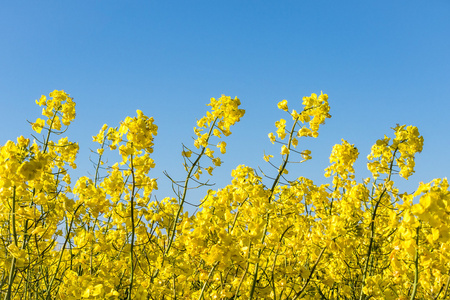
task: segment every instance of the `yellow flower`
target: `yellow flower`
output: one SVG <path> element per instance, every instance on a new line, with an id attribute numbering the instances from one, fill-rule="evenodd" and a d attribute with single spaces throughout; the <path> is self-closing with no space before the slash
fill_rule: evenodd
<path id="1" fill-rule="evenodd" d="M 40 235 L 47 230 L 45 229 L 47 228 L 41 227 L 43 226 L 39 226 L 35 228 L 31 233 L 31 235 Z"/>
<path id="2" fill-rule="evenodd" d="M 20 249 L 17 245 L 13 244 L 10 244 L 7 248 L 7 249 L 12 256 L 18 259 L 23 259 L 26 255 L 26 251 L 22 249 Z"/>
<path id="3" fill-rule="evenodd" d="M 287 148 L 286 145 L 283 145 L 281 149 L 281 153 L 282 155 L 286 155 L 289 154 L 290 150 L 289 152 L 288 146 Z"/>
<path id="4" fill-rule="evenodd" d="M 37 103 L 40 107 L 41 106 L 46 104 L 46 100 L 47 100 L 45 95 L 42 95 L 40 99 L 38 100 L 36 100 L 36 105 Z"/>
<path id="5" fill-rule="evenodd" d="M 283 100 L 279 102 L 278 105 L 277 105 L 279 109 L 286 111 L 288 111 L 287 100 Z"/>
<path id="6" fill-rule="evenodd" d="M 40 133 L 44 127 L 45 125 L 45 121 L 39 118 L 35 121 L 37 122 L 32 123 L 32 128 L 35 132 Z"/>
<path id="7" fill-rule="evenodd" d="M 271 132 L 271 133 L 268 134 L 268 136 L 270 140 L 272 143 L 273 145 L 276 139 L 275 135 Z"/>
<path id="8" fill-rule="evenodd" d="M 30 140 L 25 138 L 22 136 L 21 136 L 17 138 L 18 146 L 21 147 L 27 147 L 29 144 Z"/>
<path id="9" fill-rule="evenodd" d="M 188 150 L 190 151 L 182 151 L 182 156 L 185 157 L 191 157 L 192 153 L 192 151 Z"/>
<path id="10" fill-rule="evenodd" d="M 265 155 L 264 153 L 264 160 L 267 162 L 269 162 L 270 158 L 274 157 L 272 156 L 274 155 Z"/>
<path id="11" fill-rule="evenodd" d="M 218 146 L 216 147 L 220 148 L 220 152 L 223 154 L 226 153 L 226 143 L 223 141 L 222 141 L 216 145 Z"/>
<path id="12" fill-rule="evenodd" d="M 135 148 L 131 146 L 127 145 L 121 145 L 119 148 L 119 153 L 123 156 L 128 156 L 134 154 L 135 150 Z"/>
<path id="13" fill-rule="evenodd" d="M 305 161 L 311 159 L 312 157 L 310 156 L 311 152 L 310 150 L 303 150 L 305 151 L 301 152 L 301 155 L 304 160 Z"/>
<path id="14" fill-rule="evenodd" d="M 220 159 L 221 158 L 214 158 L 212 161 L 215 166 L 220 166 L 222 162 Z"/>
<path id="15" fill-rule="evenodd" d="M 304 126 L 299 130 L 299 131 L 297 135 L 300 137 L 305 136 L 312 136 L 312 133 L 310 129 Z"/>
<path id="16" fill-rule="evenodd" d="M 205 151 L 205 155 L 211 158 L 213 158 L 213 155 L 214 151 L 209 148 L 206 148 Z"/>
<path id="17" fill-rule="evenodd" d="M 211 175 L 213 175 L 212 172 L 214 169 L 212 166 L 210 166 L 204 169 L 209 173 L 209 175 L 213 176 Z"/>

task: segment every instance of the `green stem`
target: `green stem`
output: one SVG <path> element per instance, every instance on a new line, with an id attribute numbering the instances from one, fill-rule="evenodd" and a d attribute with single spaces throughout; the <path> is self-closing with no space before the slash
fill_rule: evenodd
<path id="1" fill-rule="evenodd" d="M 317 266 L 324 252 L 327 247 L 325 246 L 321 251 L 312 269 L 311 270 L 310 274 L 305 284 L 302 288 L 295 296 L 293 299 L 294 300 L 298 298 L 304 291 L 308 285 Z"/>
<path id="2" fill-rule="evenodd" d="M 50 136 L 52 132 L 52 126 L 54 122 L 54 118 L 55 118 L 59 110 L 58 108 L 54 113 L 52 119 L 51 117 L 51 122 L 49 127 L 48 130 L 47 136 L 45 142 L 44 141 L 44 146 L 43 153 L 46 153 Z"/>
<path id="3" fill-rule="evenodd" d="M 414 300 L 417 292 L 418 283 L 419 279 L 419 268 L 418 264 L 419 258 L 419 236 L 420 226 L 418 226 L 416 230 L 416 248 L 414 261 L 415 267 L 414 278 L 413 291 L 411 295 L 411 300 Z"/>
<path id="4" fill-rule="evenodd" d="M 131 165 L 132 183 L 131 205 L 131 228 L 132 234 L 131 238 L 130 253 L 131 268 L 130 281 L 130 291 L 128 294 L 128 298 L 126 299 L 130 300 L 131 298 L 133 285 L 134 277 L 134 242 L 135 238 L 134 211 L 134 206 L 135 188 L 136 184 L 134 171 L 133 160 L 133 156 L 131 155 L 130 161 Z"/>
<path id="5" fill-rule="evenodd" d="M 219 263 L 220 262 L 216 262 L 213 266 L 210 272 L 209 273 L 208 277 L 205 282 L 202 288 L 201 293 L 199 296 L 198 300 L 202 300 L 203 298 L 204 293 L 206 290 L 206 289 L 208 282 L 210 279 L 215 269 Z"/>
<path id="6" fill-rule="evenodd" d="M 171 248 L 174 239 L 176 234 L 176 227 L 182 210 L 184 205 L 187 193 L 189 181 L 190 181 L 192 174 L 197 164 L 198 164 L 206 149 L 205 147 L 202 147 L 202 150 L 190 168 L 186 177 L 183 189 L 183 193 L 180 200 L 180 204 L 175 217 L 172 227 L 168 236 L 168 244 L 163 254 L 161 265 L 162 268 L 165 262 L 165 259 Z M 212 125 L 209 130 L 207 140 L 206 138 L 206 143 L 208 143 L 210 136 L 218 119 L 217 116 L 214 120 Z M 152 276 L 151 280 L 153 283 L 154 277 L 155 279 L 159 272 L 159 267 Z"/>
<path id="7" fill-rule="evenodd" d="M 183 194 L 181 198 L 180 203 L 172 228 L 171 233 L 166 251 L 164 253 L 164 257 L 167 255 L 172 245 L 174 238 L 176 234 L 176 229 L 177 223 L 183 207 L 186 197 L 188 188 L 188 184 L 191 178 L 192 173 L 197 164 L 198 164 L 206 149 L 207 148 L 203 147 L 201 152 L 189 170 L 188 174 L 185 181 L 183 190 Z M 216 122 L 218 118 L 215 118 L 213 123 L 208 133 L 208 138 L 207 136 L 206 142 L 208 143 L 210 137 Z"/>
<path id="8" fill-rule="evenodd" d="M 237 288 L 235 294 L 234 299 L 237 299 L 238 297 L 240 288 L 244 280 L 249 268 L 250 262 L 249 264 L 249 260 L 251 252 L 251 242 L 249 242 L 248 251 L 247 259 L 247 263 L 246 268 Z"/>
<path id="9" fill-rule="evenodd" d="M 288 162 L 289 156 L 289 152 L 283 161 L 283 164 L 281 165 L 276 178 L 272 186 L 270 195 L 268 200 L 269 204 L 272 200 L 275 188 L 278 184 L 281 177 L 285 169 Z M 262 249 L 258 249 L 257 261 L 255 265 L 255 270 L 253 275 L 253 279 L 250 292 L 249 299 L 252 299 L 255 289 L 258 275 L 259 263 L 259 259 L 262 253 Z M 266 215 L 266 221 L 262 237 L 261 238 L 261 244 L 263 244 L 268 231 L 269 219 L 270 215 L 268 212 Z M 298 121 L 296 119 L 291 129 L 288 141 L 288 145 L 287 147 L 290 151 L 294 131 Z"/>
<path id="10" fill-rule="evenodd" d="M 387 191 L 387 188 L 385 187 L 382 192 L 378 200 L 375 205 L 374 210 L 371 217 L 370 227 L 371 233 L 369 246 L 366 257 L 365 265 L 363 273 L 362 281 L 359 300 L 363 300 L 365 298 L 363 290 L 368 270 L 370 259 L 374 245 L 375 235 L 375 219 L 377 214 L 377 210 L 381 202 L 384 195 Z M 390 165 L 389 174 L 387 180 L 389 182 L 392 174 L 393 164 L 395 159 L 395 155 L 398 149 L 399 148 L 396 148 L 393 153 L 392 159 Z"/>
<path id="11" fill-rule="evenodd" d="M 271 277 L 272 289 L 274 294 L 273 299 L 276 300 L 276 293 L 275 280 L 275 276 L 274 271 L 275 273 L 276 262 L 280 248 L 284 236 L 290 228 L 294 227 L 294 225 L 289 225 L 291 226 L 287 227 L 281 236 L 279 242 L 277 250 L 275 254 L 274 261 L 272 266 Z M 281 300 L 281 295 L 280 298 Z"/>
<path id="12" fill-rule="evenodd" d="M 442 299 L 446 299 L 446 298 L 448 291 L 450 283 L 450 276 L 449 274 L 448 279 L 446 285 L 445 291 Z"/>
<path id="13" fill-rule="evenodd" d="M 9 272 L 8 287 L 7 292 L 4 299 L 7 300 L 11 299 L 11 291 L 15 276 L 16 268 L 16 263 L 17 259 L 13 256 L 11 263 L 10 274 Z M 15 212 L 16 188 L 14 185 L 13 189 L 12 206 L 12 223 L 13 237 L 13 241 L 16 247 L 17 247 L 17 238 Z"/>
<path id="14" fill-rule="evenodd" d="M 285 169 L 288 162 L 289 157 L 290 153 L 286 154 L 286 157 L 281 167 L 273 184 L 271 189 L 271 193 L 269 197 L 269 203 L 271 202 L 275 188 L 277 185 Z M 287 148 L 291 151 L 291 147 L 293 135 L 295 128 L 298 122 L 299 121 L 295 120 L 290 132 L 288 144 Z"/>
<path id="15" fill-rule="evenodd" d="M 49 300 L 50 298 L 51 300 L 51 292 L 53 284 L 58 272 L 62 259 L 62 257 L 68 241 L 69 241 L 72 228 L 75 217 L 75 215 L 78 210 L 82 205 L 80 204 L 75 210 L 73 214 L 72 220 L 71 220 L 68 232 L 67 232 L 65 240 L 62 249 L 60 250 L 60 254 L 55 272 L 47 288 L 47 294 L 45 299 Z"/>

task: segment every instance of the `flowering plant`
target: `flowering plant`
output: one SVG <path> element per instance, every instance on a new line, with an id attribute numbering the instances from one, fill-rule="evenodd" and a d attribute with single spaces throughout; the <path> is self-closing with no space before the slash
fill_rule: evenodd
<path id="1" fill-rule="evenodd" d="M 268 135 L 271 142 L 280 144 L 280 165 L 272 163 L 273 155 L 264 155 L 264 159 L 275 168 L 274 174 L 265 180 L 255 169 L 242 164 L 232 171 L 233 181 L 221 189 L 208 190 L 197 213 L 190 215 L 185 208 L 188 192 L 195 185 L 205 185 L 204 178 L 223 163 L 215 151 L 225 154 L 227 145 L 223 139 L 231 134 L 230 128 L 244 116 L 239 99 L 225 96 L 210 101 L 210 110 L 196 123 L 193 147 L 183 146 L 182 154 L 186 175 L 181 182 L 170 177 L 175 193 L 159 201 L 152 197 L 158 182 L 148 174 L 156 164 L 151 157 L 158 128 L 152 119 L 138 110 L 136 117 L 128 117 L 116 127 L 104 125 L 93 139 L 98 145 L 95 175 L 91 177 L 83 176 L 72 183 L 70 168 L 76 168 L 75 161 L 79 146 L 65 137 L 53 140 L 64 133 L 75 117 L 75 102 L 65 91 L 55 91 L 35 101 L 42 107 L 43 118 L 32 123 L 33 131 L 44 136 L 33 141 L 22 136 L 16 142 L 7 141 L 0 149 L 0 295 L 5 299 L 359 299 L 447 299 L 450 276 L 450 194 L 447 178 L 420 185 L 412 195 L 398 190 L 393 183 L 396 175 L 407 178 L 413 174 L 415 154 L 422 150 L 423 138 L 415 126 L 396 125 L 393 137 L 386 136 L 375 143 L 369 156 L 367 166 L 373 176 L 357 182 L 353 166 L 359 155 L 358 148 L 344 140 L 333 147 L 325 174 L 330 180 L 329 184 L 318 185 L 304 176 L 291 181 L 285 177 L 292 162 L 304 162 L 311 159 L 311 151 L 301 148 L 303 139 L 319 137 L 319 128 L 330 115 L 327 94 L 304 96 L 300 110 L 289 109 L 287 99 L 277 104 L 289 117 L 275 122 L 276 131 Z M 110 165 L 106 158 L 111 150 L 119 153 L 120 161 Z"/>

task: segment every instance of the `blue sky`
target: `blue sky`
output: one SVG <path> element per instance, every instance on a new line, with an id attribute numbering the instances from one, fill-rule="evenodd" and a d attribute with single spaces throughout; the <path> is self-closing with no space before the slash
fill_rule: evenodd
<path id="1" fill-rule="evenodd" d="M 167 170 L 173 177 L 182 179 L 184 174 L 181 165 L 181 142 L 190 145 L 196 120 L 205 114 L 210 97 L 218 97 L 222 94 L 239 97 L 246 114 L 227 139 L 228 152 L 222 159 L 224 163 L 212 179 L 218 189 L 229 183 L 231 170 L 241 163 L 256 168 L 260 166 L 270 174 L 271 170 L 262 158 L 264 152 L 277 155 L 279 147 L 272 147 L 267 137 L 268 133 L 275 130 L 274 122 L 285 115 L 277 109 L 277 102 L 287 98 L 291 107 L 300 110 L 302 96 L 323 92 L 328 94 L 332 117 L 321 130 L 319 139 L 307 140 L 302 147 L 312 150 L 313 160 L 305 164 L 290 166 L 292 176 L 306 176 L 323 184 L 323 170 L 327 165 L 332 146 L 344 139 L 358 146 L 360 157 L 357 166 L 357 179 L 368 176 L 365 164 L 372 144 L 385 134 L 392 136 L 391 128 L 398 124 L 416 125 L 425 139 L 424 151 L 416 159 L 416 174 L 407 181 L 397 178 L 399 186 L 410 192 L 414 191 L 418 183 L 449 175 L 450 121 L 449 115 L 450 75 L 450 2 L 444 1 L 59 1 L 5 1 L 0 11 L 0 137 L 0 145 L 20 135 L 30 136 L 31 130 L 26 120 L 34 121 L 41 113 L 34 100 L 56 89 L 64 89 L 77 101 L 77 118 L 67 133 L 70 139 L 80 143 L 77 177 L 92 172 L 89 149 L 95 147 L 91 140 L 104 123 L 115 127 L 127 116 L 134 116 L 137 108 L 154 118 L 159 128 L 154 155 L 157 166 L 151 176 L 159 178 L 160 189 L 157 194 L 159 198 L 173 195 L 162 171 Z M 193 192 L 191 201 L 195 203 L 202 196 Z"/>

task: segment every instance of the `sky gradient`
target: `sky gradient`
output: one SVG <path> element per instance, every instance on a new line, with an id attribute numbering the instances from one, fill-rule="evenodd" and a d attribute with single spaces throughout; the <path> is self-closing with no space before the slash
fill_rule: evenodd
<path id="1" fill-rule="evenodd" d="M 168 181 L 163 174 L 164 169 L 177 179 L 183 179 L 181 144 L 192 145 L 194 123 L 205 114 L 210 98 L 223 94 L 240 98 L 247 115 L 232 129 L 233 134 L 225 140 L 228 145 L 223 164 L 212 178 L 218 189 L 229 183 L 231 170 L 240 164 L 262 169 L 273 175 L 273 171 L 263 160 L 263 153 L 278 155 L 280 146 L 273 147 L 267 137 L 268 133 L 276 130 L 274 122 L 288 116 L 277 108 L 277 103 L 286 98 L 290 107 L 300 110 L 302 97 L 321 92 L 328 94 L 332 118 L 321 128 L 318 139 L 307 139 L 300 149 L 312 149 L 313 161 L 288 168 L 293 177 L 305 176 L 321 183 L 327 182 L 323 175 L 333 145 L 344 139 L 358 147 L 361 156 L 356 165 L 358 180 L 369 175 L 365 166 L 371 145 L 384 135 L 393 136 L 392 128 L 397 124 L 416 125 L 425 139 L 424 151 L 416 158 L 416 173 L 407 181 L 396 176 L 397 185 L 412 193 L 420 181 L 449 176 L 450 120 L 449 115 L 450 75 L 450 1 L 153 1 L 5 1 L 0 10 L 0 121 L 0 145 L 21 135 L 29 137 L 31 130 L 27 120 L 33 121 L 40 116 L 40 109 L 33 101 L 56 89 L 68 92 L 77 103 L 77 118 L 67 133 L 68 138 L 81 144 L 76 175 L 81 176 L 94 172 L 89 160 L 92 137 L 104 123 L 114 127 L 127 116 L 135 116 L 137 108 L 154 117 L 159 129 L 153 157 L 157 165 L 151 176 L 159 179 L 158 198 L 173 196 Z M 191 202 L 197 203 L 203 193 L 193 193 Z"/>

